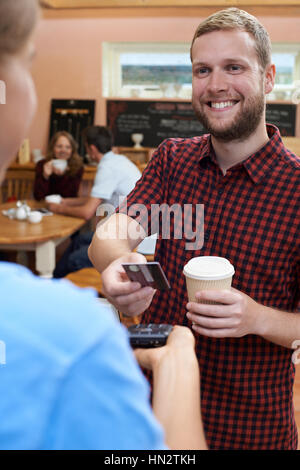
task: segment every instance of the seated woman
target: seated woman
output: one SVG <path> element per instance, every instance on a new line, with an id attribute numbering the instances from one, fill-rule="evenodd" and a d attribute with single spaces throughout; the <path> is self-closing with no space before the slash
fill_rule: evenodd
<path id="1" fill-rule="evenodd" d="M 83 163 L 82 159 L 77 152 L 77 145 L 73 137 L 68 132 L 60 131 L 53 136 L 50 142 L 46 158 L 38 162 L 36 166 L 36 176 L 34 186 L 34 195 L 35 199 L 40 200 L 51 194 L 59 194 L 63 197 L 77 197 L 83 171 Z M 63 170 L 56 168 L 53 164 L 54 159 L 67 160 L 67 168 Z"/>

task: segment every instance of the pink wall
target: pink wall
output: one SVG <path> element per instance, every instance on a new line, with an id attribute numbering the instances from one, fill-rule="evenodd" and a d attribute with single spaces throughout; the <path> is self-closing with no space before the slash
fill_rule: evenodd
<path id="1" fill-rule="evenodd" d="M 124 41 L 159 41 L 190 42 L 194 31 L 201 19 L 211 13 L 213 9 L 165 9 L 131 9 L 115 9 L 46 11 L 41 21 L 36 35 L 37 55 L 33 68 L 33 74 L 39 99 L 39 107 L 29 135 L 32 148 L 40 148 L 44 151 L 46 146 L 49 127 L 50 103 L 52 98 L 63 99 L 73 98 L 82 99 L 96 99 L 96 124 L 105 124 L 105 101 L 102 97 L 101 65 L 102 61 L 102 42 L 107 41 L 119 42 Z M 274 42 L 300 42 L 299 16 L 258 16 L 260 20 L 267 28 Z"/>

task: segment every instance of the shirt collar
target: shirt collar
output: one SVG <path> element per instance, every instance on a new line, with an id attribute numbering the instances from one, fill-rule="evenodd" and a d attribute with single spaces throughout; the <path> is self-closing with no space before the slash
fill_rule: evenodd
<path id="1" fill-rule="evenodd" d="M 114 154 L 112 150 L 109 151 L 105 153 L 104 154 L 102 158 L 102 159 L 106 158 L 105 159 L 110 157 L 110 156 Z"/>
<path id="2" fill-rule="evenodd" d="M 252 181 L 257 185 L 276 163 L 277 159 L 280 155 L 284 146 L 278 129 L 273 125 L 267 124 L 267 129 L 269 140 L 262 148 L 234 167 L 235 169 L 239 166 L 244 167 Z M 205 158 L 209 158 L 216 164 L 218 164 L 214 150 L 212 146 L 210 135 L 205 135 L 204 138 L 202 151 L 200 152 L 199 162 Z"/>
<path id="3" fill-rule="evenodd" d="M 106 159 L 110 159 L 112 154 L 113 156 L 114 154 L 112 150 L 111 150 L 109 151 L 105 153 L 104 153 L 102 157 L 98 163 L 98 166 L 104 164 L 101 162 L 108 160 Z"/>

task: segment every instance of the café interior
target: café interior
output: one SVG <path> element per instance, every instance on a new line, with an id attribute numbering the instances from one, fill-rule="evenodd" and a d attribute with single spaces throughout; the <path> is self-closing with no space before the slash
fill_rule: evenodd
<path id="1" fill-rule="evenodd" d="M 57 216 L 55 220 L 44 216 L 41 223 L 30 223 L 26 220 L 8 219 L 2 212 L 15 207 L 23 200 L 33 207 L 45 207 L 44 201 L 34 201 L 33 192 L 36 165 L 46 154 L 49 141 L 55 132 L 64 130 L 72 134 L 77 141 L 80 155 L 85 163 L 78 196 L 89 196 L 95 176 L 97 167 L 89 158 L 82 143 L 81 130 L 88 125 L 109 126 L 114 129 L 114 151 L 127 156 L 143 173 L 160 139 L 174 136 L 172 128 L 163 137 L 156 134 L 157 130 L 141 126 L 141 115 L 147 113 L 149 103 L 163 104 L 190 107 L 191 93 L 189 47 L 194 30 L 201 20 L 219 9 L 230 6 L 228 1 L 182 0 L 45 0 L 41 2 L 42 16 L 35 34 L 36 56 L 31 70 L 38 96 L 38 108 L 28 136 L 8 169 L 0 193 L 1 212 L 0 237 L 0 251 L 10 260 L 27 266 L 36 274 L 46 278 L 51 277 L 56 264 L 68 244 L 71 234 L 91 224 L 80 218 Z M 278 1 L 236 0 L 234 4 L 259 18 L 270 34 L 278 76 L 274 90 L 267 98 L 273 123 L 279 126 L 285 145 L 296 154 L 300 155 L 300 1 Z M 69 274 L 65 277 L 80 287 L 92 287 L 97 290 L 100 299 L 104 299 L 100 274 L 92 266 Z M 300 371 L 296 368 L 294 399 L 297 424 L 300 431 Z M 118 112 L 122 113 L 124 103 L 129 106 L 131 121 L 124 126 L 124 119 L 118 122 Z M 130 319 L 120 314 L 120 319 L 126 326 L 140 322 L 138 316 Z M 155 259 L 153 250 L 144 253 L 149 261 Z M 137 114 L 133 120 L 132 113 Z"/>

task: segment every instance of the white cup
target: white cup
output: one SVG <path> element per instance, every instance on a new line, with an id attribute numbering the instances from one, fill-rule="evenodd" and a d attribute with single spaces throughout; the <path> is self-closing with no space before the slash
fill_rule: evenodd
<path id="1" fill-rule="evenodd" d="M 186 278 L 187 289 L 189 301 L 197 302 L 195 295 L 197 291 L 206 290 L 230 289 L 233 275 L 235 271 L 233 266 L 226 258 L 211 256 L 202 256 L 193 258 L 184 266 L 183 272 Z M 201 303 L 215 303 L 208 301 L 201 301 Z"/>
<path id="2" fill-rule="evenodd" d="M 42 218 L 42 214 L 40 212 L 36 211 L 32 211 L 28 216 L 28 221 L 31 223 L 37 223 L 41 222 Z"/>
<path id="3" fill-rule="evenodd" d="M 62 199 L 62 197 L 58 194 L 51 194 L 53 195 L 49 195 L 45 197 L 45 201 L 51 203 L 60 204 Z"/>
<path id="4" fill-rule="evenodd" d="M 33 158 L 34 163 L 36 163 L 44 158 L 42 154 L 41 149 L 34 149 L 32 150 Z"/>
<path id="5" fill-rule="evenodd" d="M 66 170 L 67 166 L 67 160 L 61 159 L 55 159 L 53 160 L 52 161 L 52 166 L 59 170 L 64 172 Z"/>

